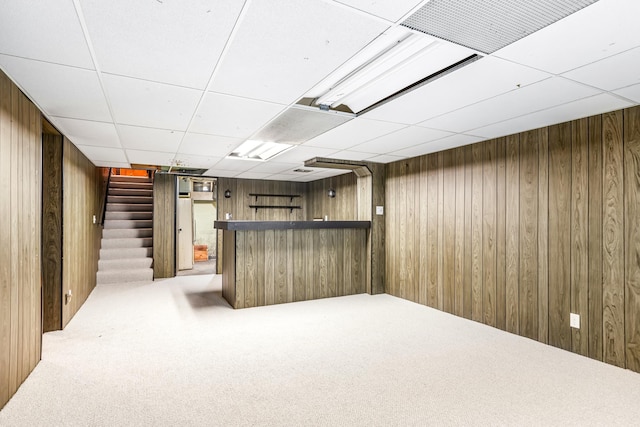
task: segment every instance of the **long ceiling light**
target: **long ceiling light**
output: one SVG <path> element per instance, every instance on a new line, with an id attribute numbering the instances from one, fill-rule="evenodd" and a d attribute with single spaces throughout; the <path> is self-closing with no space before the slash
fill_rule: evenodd
<path id="1" fill-rule="evenodd" d="M 266 142 L 254 140 L 247 140 L 230 153 L 227 157 L 231 158 L 249 160 L 265 161 L 274 157 L 279 154 L 283 153 L 294 146 L 293 145 L 271 142 Z"/>
<path id="2" fill-rule="evenodd" d="M 326 109 L 345 105 L 356 113 L 430 75 L 470 55 L 470 49 L 440 41 L 434 38 L 398 25 L 388 30 L 355 55 L 304 96 L 315 99 L 315 104 Z"/>

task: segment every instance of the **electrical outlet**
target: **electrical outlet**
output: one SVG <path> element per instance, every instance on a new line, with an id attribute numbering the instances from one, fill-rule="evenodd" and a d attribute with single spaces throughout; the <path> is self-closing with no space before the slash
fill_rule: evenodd
<path id="1" fill-rule="evenodd" d="M 376 215 L 383 215 L 384 213 L 384 207 L 382 206 L 376 206 Z"/>
<path id="2" fill-rule="evenodd" d="M 65 294 L 65 304 L 68 304 L 72 298 L 72 291 L 69 289 Z"/>
<path id="3" fill-rule="evenodd" d="M 96 224 L 97 220 L 96 215 L 94 215 L 93 214 L 92 219 L 93 224 Z"/>
<path id="4" fill-rule="evenodd" d="M 580 314 L 570 313 L 570 327 L 577 329 L 580 329 Z"/>

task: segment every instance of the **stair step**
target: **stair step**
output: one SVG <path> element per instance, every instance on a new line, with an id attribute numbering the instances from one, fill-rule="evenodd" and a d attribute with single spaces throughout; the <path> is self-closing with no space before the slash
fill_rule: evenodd
<path id="1" fill-rule="evenodd" d="M 124 189 L 128 188 L 131 189 L 153 189 L 153 182 L 116 182 L 110 181 L 109 188 L 113 188 Z"/>
<path id="2" fill-rule="evenodd" d="M 102 284 L 125 283 L 132 282 L 153 281 L 153 268 L 143 268 L 141 269 L 126 269 L 110 271 L 98 271 L 96 276 L 97 284 Z"/>
<path id="3" fill-rule="evenodd" d="M 104 222 L 104 229 L 119 229 L 142 228 L 148 228 L 152 227 L 153 223 L 152 219 L 136 220 L 118 220 L 106 219 Z"/>
<path id="4" fill-rule="evenodd" d="M 115 182 L 125 182 L 144 183 L 151 182 L 151 179 L 148 177 L 131 176 L 119 175 L 115 175 L 110 177 L 110 183 Z"/>
<path id="5" fill-rule="evenodd" d="M 142 189 L 120 188 L 116 188 L 110 187 L 108 193 L 109 196 L 128 196 L 149 197 L 153 197 L 153 189 Z"/>
<path id="6" fill-rule="evenodd" d="M 152 211 L 143 212 L 127 211 L 117 212 L 119 211 L 107 211 L 105 214 L 105 222 L 111 220 L 152 220 L 153 216 Z"/>
<path id="7" fill-rule="evenodd" d="M 128 211 L 126 212 L 152 212 L 153 208 L 153 204 L 149 203 L 147 204 L 133 203 L 135 204 L 123 203 L 107 203 L 106 211 L 109 212 L 115 211 L 120 212 Z"/>
<path id="8" fill-rule="evenodd" d="M 107 196 L 107 203 L 126 204 L 153 204 L 153 196 L 147 196 L 145 197 L 141 196 Z"/>
<path id="9" fill-rule="evenodd" d="M 101 244 L 101 249 L 108 249 L 131 248 L 148 248 L 152 247 L 152 240 L 154 239 L 150 238 L 114 238 L 102 239 Z"/>
<path id="10" fill-rule="evenodd" d="M 100 260 L 119 260 L 133 258 L 153 257 L 153 249 L 150 247 L 141 247 L 139 248 L 126 248 L 100 249 Z"/>
<path id="11" fill-rule="evenodd" d="M 142 258 L 116 259 L 99 260 L 98 265 L 98 271 L 114 271 L 137 269 L 151 268 L 153 260 L 151 257 L 146 257 Z"/>
<path id="12" fill-rule="evenodd" d="M 132 228 L 128 229 L 124 228 L 122 229 L 112 228 L 108 229 L 104 228 L 102 238 L 105 239 L 137 238 L 149 238 L 153 236 L 153 232 L 152 228 Z"/>

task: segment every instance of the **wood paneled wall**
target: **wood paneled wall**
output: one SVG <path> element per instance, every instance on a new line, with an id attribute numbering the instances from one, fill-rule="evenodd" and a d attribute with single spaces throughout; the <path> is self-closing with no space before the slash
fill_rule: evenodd
<path id="1" fill-rule="evenodd" d="M 224 231 L 224 238 L 233 240 L 231 244 L 224 243 L 225 271 L 233 273 L 223 277 L 223 296 L 236 308 L 253 307 L 362 293 L 366 292 L 366 240 L 368 229 L 309 229 L 303 230 Z"/>
<path id="2" fill-rule="evenodd" d="M 357 177 L 353 172 L 307 183 L 305 191 L 307 195 L 307 213 L 306 220 L 312 220 L 315 218 L 324 218 L 325 214 L 331 220 L 358 220 Z M 333 188 L 336 192 L 336 197 L 332 198 L 328 198 L 328 190 Z"/>
<path id="3" fill-rule="evenodd" d="M 391 294 L 493 326 L 586 356 L 640 372 L 640 107 L 635 107 L 402 161 L 387 165 L 386 198 L 387 292 Z M 580 314 L 581 329 L 569 328 L 570 312 Z"/>
<path id="4" fill-rule="evenodd" d="M 42 208 L 42 226 L 43 230 L 42 241 L 43 317 L 43 332 L 47 332 L 62 329 L 63 288 L 62 283 L 62 215 L 63 203 L 62 174 L 63 136 L 54 134 L 43 134 L 43 185 Z"/>
<path id="5" fill-rule="evenodd" d="M 41 356 L 41 228 L 42 148 L 40 112 L 0 70 L 0 181 L 3 189 L 0 193 L 0 289 L 0 408 L 2 408 L 38 363 Z"/>
<path id="6" fill-rule="evenodd" d="M 82 154 L 69 140 L 65 138 L 63 148 L 63 165 L 62 169 L 63 189 L 63 259 L 62 268 L 63 294 L 71 291 L 72 295 L 70 299 L 63 297 L 62 325 L 63 329 L 80 308 L 96 285 L 96 277 L 101 239 L 101 228 L 97 220 L 100 215 L 102 190 L 103 182 L 101 169 L 97 167 Z M 96 224 L 92 223 L 94 214 L 96 218 Z"/>
<path id="7" fill-rule="evenodd" d="M 308 199 L 306 193 L 306 184 L 297 182 L 237 179 L 229 178 L 218 178 L 218 219 L 224 219 L 226 213 L 231 213 L 234 220 L 278 221 L 283 220 L 289 220 L 293 221 L 306 220 Z M 301 209 L 260 209 L 249 208 L 249 205 L 274 205 L 301 206 Z M 259 197 L 257 201 L 250 193 L 301 195 L 293 200 L 282 197 Z M 225 198 L 223 194 L 227 189 L 231 191 L 231 198 Z"/>
<path id="8" fill-rule="evenodd" d="M 154 279 L 174 277 L 176 273 L 176 208 L 177 186 L 176 175 L 164 174 L 156 173 L 154 178 L 153 225 L 153 239 Z"/>

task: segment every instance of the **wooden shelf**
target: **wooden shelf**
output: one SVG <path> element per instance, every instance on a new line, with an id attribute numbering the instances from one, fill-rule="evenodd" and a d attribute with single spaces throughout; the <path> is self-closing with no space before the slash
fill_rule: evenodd
<path id="1" fill-rule="evenodd" d="M 255 208 L 257 213 L 259 208 L 266 209 L 290 209 L 291 213 L 294 209 L 301 209 L 301 206 L 294 206 L 274 205 L 249 205 L 250 208 Z"/>
<path id="2" fill-rule="evenodd" d="M 255 197 L 257 203 L 258 197 L 276 197 L 289 198 L 292 202 L 294 198 L 301 197 L 301 195 L 295 194 L 278 194 L 258 193 L 249 193 L 249 196 Z"/>

